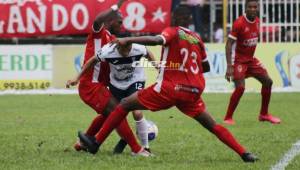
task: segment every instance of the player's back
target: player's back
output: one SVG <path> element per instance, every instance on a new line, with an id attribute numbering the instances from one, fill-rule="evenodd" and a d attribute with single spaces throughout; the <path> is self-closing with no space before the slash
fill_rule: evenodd
<path id="1" fill-rule="evenodd" d="M 165 67 L 162 67 L 159 74 L 156 87 L 155 86 L 156 91 L 160 91 L 160 87 L 169 86 L 173 87 L 177 85 L 183 85 L 191 87 L 195 87 L 202 91 L 205 86 L 205 81 L 203 75 L 202 62 L 206 57 L 205 49 L 202 41 L 200 37 L 195 33 L 185 28 L 181 27 L 169 27 L 164 30 L 161 36 L 165 39 L 165 44 L 162 51 L 162 57 L 161 59 L 162 63 L 166 62 Z"/>

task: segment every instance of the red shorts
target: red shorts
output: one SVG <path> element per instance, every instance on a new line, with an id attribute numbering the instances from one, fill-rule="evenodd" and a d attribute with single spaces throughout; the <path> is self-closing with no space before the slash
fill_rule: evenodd
<path id="1" fill-rule="evenodd" d="M 79 95 L 82 100 L 88 105 L 95 110 L 98 114 L 102 114 L 111 97 L 111 94 L 107 87 L 101 83 L 89 83 L 81 82 L 79 85 Z"/>
<path id="2" fill-rule="evenodd" d="M 267 71 L 263 65 L 257 58 L 252 58 L 254 59 L 246 63 L 240 63 L 238 62 L 234 63 L 234 71 L 233 76 L 234 80 L 239 80 L 244 79 L 249 77 L 260 76 L 264 76 L 268 75 Z"/>
<path id="3" fill-rule="evenodd" d="M 178 91 L 177 92 L 174 88 L 168 87 L 170 88 L 163 88 L 162 86 L 160 93 L 156 92 L 154 89 L 155 84 L 145 89 L 138 91 L 138 99 L 141 104 L 148 109 L 152 111 L 157 111 L 167 109 L 173 106 L 175 106 L 182 112 L 188 116 L 192 117 L 196 117 L 200 114 L 206 111 L 205 104 L 201 98 L 200 94 L 195 94 L 186 92 Z"/>

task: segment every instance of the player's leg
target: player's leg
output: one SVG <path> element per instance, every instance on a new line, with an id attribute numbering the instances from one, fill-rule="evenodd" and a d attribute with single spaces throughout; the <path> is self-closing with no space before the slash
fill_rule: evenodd
<path id="1" fill-rule="evenodd" d="M 221 125 L 216 123 L 212 116 L 207 112 L 203 112 L 194 118 L 197 122 L 198 122 L 204 127 L 212 133 L 218 137 L 218 139 L 229 147 L 233 150 L 238 154 L 240 155 L 242 159 L 246 162 L 254 162 L 258 160 L 258 158 L 254 155 L 246 151 L 246 150 L 235 138 L 230 132 L 230 131 Z"/>
<path id="2" fill-rule="evenodd" d="M 135 119 L 136 123 L 137 134 L 140 140 L 143 147 L 148 149 L 148 151 L 150 151 L 149 148 L 148 140 L 147 127 L 147 122 L 143 115 L 142 111 L 138 110 L 134 110 L 133 113 L 134 121 Z M 125 90 L 122 90 L 117 88 L 112 85 L 110 85 L 110 89 L 113 95 L 118 96 L 116 97 L 120 100 L 124 98 L 129 96 L 139 90 L 141 90 L 144 88 L 145 82 L 136 82 L 131 85 Z M 125 140 L 123 139 L 121 139 L 117 144 L 114 149 L 114 154 L 118 154 L 122 153 L 125 148 L 127 144 Z"/>
<path id="3" fill-rule="evenodd" d="M 234 80 L 235 88 L 235 89 L 231 96 L 230 101 L 228 106 L 226 115 L 224 119 L 224 122 L 227 124 L 234 124 L 234 120 L 232 119 L 234 111 L 235 111 L 238 104 L 242 95 L 243 95 L 245 88 L 245 79 L 236 79 L 238 80 Z"/>
<path id="4" fill-rule="evenodd" d="M 136 110 L 142 110 L 147 109 L 142 105 L 140 104 L 137 97 L 137 93 L 134 94 L 122 100 L 120 104 L 115 108 L 113 112 L 110 113 L 99 132 L 96 134 L 95 139 L 87 137 L 87 136 L 81 133 L 79 135 L 80 140 L 87 146 L 89 152 L 91 153 L 95 153 L 98 151 L 99 147 L 105 140 L 112 131 L 115 128 L 125 119 L 128 114 L 129 111 Z"/>
<path id="5" fill-rule="evenodd" d="M 262 84 L 261 93 L 262 98 L 261 102 L 261 106 L 259 118 L 260 121 L 268 121 L 272 123 L 277 124 L 281 122 L 282 121 L 278 118 L 270 114 L 268 109 L 269 107 L 270 100 L 271 96 L 271 91 L 273 82 L 271 78 L 267 75 L 255 75 L 254 77 Z"/>
<path id="6" fill-rule="evenodd" d="M 198 99 L 193 101 L 183 102 L 181 102 L 175 106 L 186 115 L 193 118 L 209 131 L 218 137 L 218 139 L 232 149 L 242 157 L 244 161 L 248 162 L 252 162 L 256 160 L 256 157 L 253 155 L 248 153 L 244 148 L 244 147 L 239 144 L 233 136 L 226 128 L 221 125 L 216 123 L 216 122 L 213 118 L 206 110 L 205 104 L 202 99 L 198 97 Z M 193 98 L 193 96 L 192 96 L 188 98 Z"/>
<path id="7" fill-rule="evenodd" d="M 104 141 L 114 128 L 127 116 L 129 111 L 136 110 L 150 110 L 155 111 L 163 109 L 166 109 L 174 105 L 174 101 L 173 101 L 165 95 L 160 94 L 162 93 L 157 93 L 154 89 L 155 84 L 151 86 L 136 93 L 135 93 L 124 99 L 121 102 L 109 116 L 96 136 L 96 142 L 92 139 L 87 138 L 84 134 L 79 134 L 80 139 L 89 147 L 89 152 L 93 153 L 97 152 L 99 147 Z"/>
<path id="8" fill-rule="evenodd" d="M 144 116 L 141 110 L 134 110 L 133 113 L 134 120 L 136 121 L 137 134 L 143 147 L 149 150 L 148 132 L 148 126 L 147 121 Z"/>
<path id="9" fill-rule="evenodd" d="M 280 119 L 271 115 L 268 110 L 270 100 L 271 96 L 271 91 L 273 82 L 271 78 L 269 76 L 267 71 L 261 62 L 256 58 L 255 57 L 249 67 L 249 69 L 247 73 L 249 76 L 253 76 L 256 79 L 262 84 L 261 93 L 262 98 L 261 103 L 261 108 L 259 118 L 260 121 L 268 121 L 275 124 L 280 123 Z"/>
<path id="10" fill-rule="evenodd" d="M 79 95 L 82 101 L 83 101 L 93 109 L 97 112 L 97 116 L 93 119 L 91 123 L 88 127 L 85 133 L 85 134 L 89 136 L 93 136 L 98 132 L 106 118 L 107 117 L 103 114 L 104 112 L 104 108 L 108 106 L 110 107 L 114 107 L 117 103 L 118 102 L 114 99 L 109 99 L 111 98 L 111 94 L 110 93 L 103 84 L 93 84 L 81 82 L 78 89 L 79 91 Z M 81 141 L 77 141 L 74 146 L 74 147 L 77 151 L 84 150 L 85 150 L 85 147 L 79 142 Z"/>
<path id="11" fill-rule="evenodd" d="M 135 110 L 131 113 L 133 113 L 133 117 L 136 123 L 137 134 L 143 147 L 150 151 L 149 146 L 148 135 L 147 130 L 148 132 L 148 126 L 147 121 L 142 111 L 140 110 Z M 137 82 L 133 84 L 127 89 L 127 92 L 128 96 L 129 96 L 137 91 L 144 89 L 145 83 L 146 82 Z"/>

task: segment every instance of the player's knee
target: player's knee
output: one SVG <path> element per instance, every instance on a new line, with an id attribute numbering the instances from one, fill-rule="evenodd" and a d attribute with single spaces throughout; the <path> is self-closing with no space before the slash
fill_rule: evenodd
<path id="1" fill-rule="evenodd" d="M 242 85 L 238 86 L 237 86 L 235 90 L 241 92 L 239 93 L 244 93 L 245 89 L 246 88 Z"/>
<path id="2" fill-rule="evenodd" d="M 267 87 L 271 87 L 273 84 L 273 80 L 269 78 L 267 79 L 266 80 L 263 85 L 263 86 Z"/>
<path id="3" fill-rule="evenodd" d="M 126 97 L 127 98 L 123 98 L 120 102 L 120 104 L 124 109 L 129 111 L 131 106 L 130 105 L 128 98 Z"/>
<path id="4" fill-rule="evenodd" d="M 143 118 L 143 114 L 142 111 L 138 110 L 134 110 L 136 111 L 133 111 L 133 116 L 135 121 L 138 121 L 142 119 Z"/>

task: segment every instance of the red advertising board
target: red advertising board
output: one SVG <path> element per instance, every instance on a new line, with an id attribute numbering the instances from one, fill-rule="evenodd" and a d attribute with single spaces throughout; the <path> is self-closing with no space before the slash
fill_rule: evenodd
<path id="1" fill-rule="evenodd" d="M 89 32 L 94 19 L 97 14 L 107 9 L 118 1 L 116 0 L 0 0 L 0 38 L 21 37 L 48 36 L 49 35 L 84 34 Z M 170 16 L 171 0 L 163 0 L 163 4 L 161 0 L 128 0 L 120 9 L 124 18 L 123 19 L 123 25 L 125 29 L 131 32 L 144 32 L 159 33 L 164 28 L 170 25 Z"/>

